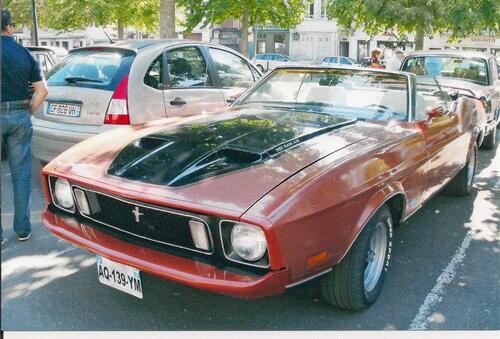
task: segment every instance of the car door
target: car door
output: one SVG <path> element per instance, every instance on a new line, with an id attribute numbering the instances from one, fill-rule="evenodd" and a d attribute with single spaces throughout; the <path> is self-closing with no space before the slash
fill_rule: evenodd
<path id="1" fill-rule="evenodd" d="M 226 105 L 230 105 L 244 92 L 255 83 L 259 74 L 247 61 L 235 54 L 228 51 L 212 47 L 211 46 L 208 50 L 209 55 L 219 79 L 219 83 Z"/>
<path id="2" fill-rule="evenodd" d="M 225 102 L 221 90 L 215 87 L 213 80 L 214 75 L 210 69 L 209 65 L 198 46 L 184 46 L 167 50 L 165 55 L 167 68 L 167 87 L 164 91 L 164 98 L 167 115 L 167 117 L 189 116 L 197 114 L 214 112 L 225 107 Z"/>
<path id="3" fill-rule="evenodd" d="M 433 97 L 430 95 L 424 97 L 432 106 L 427 105 L 425 118 L 419 124 L 424 137 L 428 158 L 426 168 L 426 188 L 424 194 L 424 201 L 435 193 L 457 173 L 465 163 L 467 155 L 464 151 L 468 149 L 468 137 L 461 131 L 459 117 L 450 110 L 449 102 L 443 101 L 437 101 L 444 99 Z"/>

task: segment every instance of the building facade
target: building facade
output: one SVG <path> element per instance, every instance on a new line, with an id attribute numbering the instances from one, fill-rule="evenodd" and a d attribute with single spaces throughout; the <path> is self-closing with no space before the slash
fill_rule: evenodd
<path id="1" fill-rule="evenodd" d="M 414 49 L 413 36 L 403 40 L 397 38 L 397 35 L 391 31 L 387 31 L 379 35 L 374 36 L 370 36 L 361 30 L 352 30 L 344 29 L 338 26 L 335 20 L 329 20 L 327 16 L 327 6 L 328 0 L 314 0 L 310 5 L 306 14 L 303 22 L 290 31 L 290 56 L 296 59 L 309 61 L 319 63 L 324 57 L 335 56 L 345 56 L 359 61 L 370 56 L 370 51 L 378 47 L 382 49 L 386 58 L 392 57 L 395 49 L 400 48 L 410 53 Z"/>
<path id="2" fill-rule="evenodd" d="M 338 26 L 334 20 L 328 20 L 326 11 L 328 0 L 315 0 L 310 5 L 305 15 L 303 22 L 290 31 L 290 56 L 295 59 L 312 61 L 313 62 L 322 60 L 325 57 L 339 55 L 341 48 L 346 48 L 339 45 L 339 30 Z"/>
<path id="3" fill-rule="evenodd" d="M 485 33 L 485 34 L 464 39 L 460 39 L 454 42 L 449 42 L 450 34 L 437 34 L 432 38 L 425 37 L 424 44 L 425 49 L 434 50 L 444 50 L 453 49 L 467 51 L 476 51 L 488 53 L 496 56 L 500 56 L 500 35 Z"/>

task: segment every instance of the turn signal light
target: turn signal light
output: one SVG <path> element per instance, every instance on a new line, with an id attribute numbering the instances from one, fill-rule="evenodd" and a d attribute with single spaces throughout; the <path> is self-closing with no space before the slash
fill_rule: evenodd
<path id="1" fill-rule="evenodd" d="M 74 189 L 74 192 L 79 210 L 82 214 L 86 215 L 90 215 L 91 213 L 90 207 L 87 199 L 85 194 L 86 193 L 79 189 Z"/>
<path id="2" fill-rule="evenodd" d="M 205 226 L 202 222 L 194 220 L 190 220 L 189 225 L 194 245 L 198 248 L 204 250 L 208 251 L 210 248 L 208 237 Z"/>
<path id="3" fill-rule="evenodd" d="M 328 258 L 328 254 L 327 250 L 316 255 L 309 257 L 307 261 L 307 265 L 310 267 L 317 266 Z"/>

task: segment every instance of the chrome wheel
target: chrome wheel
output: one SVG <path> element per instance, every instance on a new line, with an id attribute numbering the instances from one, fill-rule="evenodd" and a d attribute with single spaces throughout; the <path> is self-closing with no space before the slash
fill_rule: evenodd
<path id="1" fill-rule="evenodd" d="M 364 273 L 364 286 L 366 292 L 371 292 L 377 285 L 383 270 L 387 247 L 387 229 L 384 222 L 379 222 L 375 227 L 371 237 L 366 259 L 367 263 Z"/>
<path id="2" fill-rule="evenodd" d="M 472 186 L 474 176 L 476 160 L 476 154 L 475 150 L 473 150 L 469 159 L 467 173 L 467 184 L 468 186 Z"/>

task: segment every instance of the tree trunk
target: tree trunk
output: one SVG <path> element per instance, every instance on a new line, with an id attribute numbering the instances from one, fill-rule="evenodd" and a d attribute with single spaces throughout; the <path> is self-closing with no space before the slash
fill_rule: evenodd
<path id="1" fill-rule="evenodd" d="M 241 52 L 244 56 L 248 57 L 248 40 L 249 20 L 249 14 L 248 10 L 244 10 L 241 23 L 241 31 L 240 48 Z"/>
<path id="2" fill-rule="evenodd" d="M 124 30 L 123 19 L 119 18 L 117 21 L 117 23 L 118 39 L 120 40 L 124 39 Z"/>
<path id="3" fill-rule="evenodd" d="M 161 0 L 160 5 L 160 38 L 164 39 L 167 38 L 177 38 L 177 35 L 175 31 L 175 0 Z"/>
<path id="4" fill-rule="evenodd" d="M 423 50 L 424 36 L 424 30 L 423 26 L 418 25 L 416 29 L 415 40 L 415 50 Z"/>

